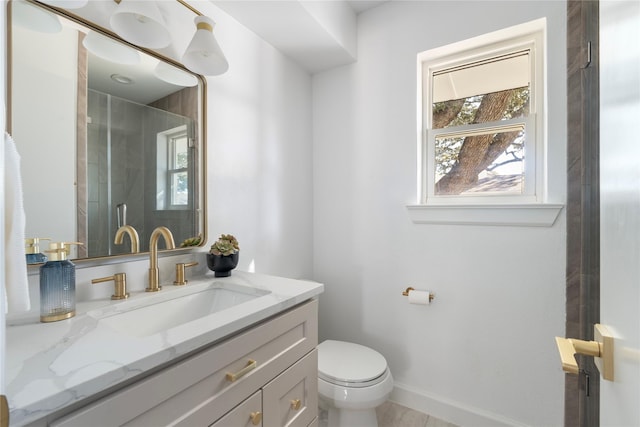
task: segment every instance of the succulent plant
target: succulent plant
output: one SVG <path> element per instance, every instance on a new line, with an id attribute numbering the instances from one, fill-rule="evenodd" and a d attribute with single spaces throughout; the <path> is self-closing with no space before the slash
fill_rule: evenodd
<path id="1" fill-rule="evenodd" d="M 197 246 L 201 244 L 202 242 L 202 237 L 203 236 L 199 235 L 198 236 L 192 237 L 186 239 L 181 243 L 180 247 L 184 247 Z"/>
<path id="2" fill-rule="evenodd" d="M 233 235 L 229 234 L 222 234 L 216 242 L 211 246 L 210 253 L 216 255 L 228 256 L 238 252 L 239 250 L 239 245 L 237 239 Z"/>

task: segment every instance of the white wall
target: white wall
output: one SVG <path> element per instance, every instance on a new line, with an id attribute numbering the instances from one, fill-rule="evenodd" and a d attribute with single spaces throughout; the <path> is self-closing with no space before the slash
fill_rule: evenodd
<path id="1" fill-rule="evenodd" d="M 405 206 L 416 202 L 416 56 L 419 52 L 542 17 L 548 18 L 548 91 L 549 199 L 554 202 L 565 202 L 566 120 L 565 2 L 434 2 L 394 1 L 359 15 L 358 62 L 313 76 L 314 174 L 314 278 L 326 284 L 320 300 L 320 338 L 343 339 L 369 345 L 386 356 L 397 384 L 393 400 L 461 425 L 561 425 L 563 421 L 563 378 L 553 337 L 564 333 L 565 275 L 565 222 L 564 211 L 551 228 L 414 225 L 409 219 Z M 409 305 L 401 293 L 408 285 L 436 292 L 436 299 L 430 307 Z"/>
<path id="2" fill-rule="evenodd" d="M 207 197 L 209 245 L 222 233 L 232 233 L 238 238 L 241 250 L 239 268 L 296 278 L 312 278 L 312 190 L 311 77 L 279 52 L 215 7 L 203 3 L 196 6 L 216 20 L 216 36 L 228 59 L 231 68 L 226 74 L 208 80 L 208 165 Z"/>
<path id="3" fill-rule="evenodd" d="M 54 35 L 36 32 L 17 26 L 14 32 L 15 40 L 24 41 L 32 46 L 29 50 L 14 49 L 12 61 L 12 85 L 14 89 L 11 104 L 13 121 L 11 131 L 21 157 L 25 210 L 27 214 L 25 236 L 47 238 L 54 242 L 74 240 L 77 235 L 76 222 L 76 160 L 77 60 L 77 50 L 78 38 L 77 31 L 68 29 Z M 39 102 L 33 102 L 34 94 L 47 94 L 38 98 Z M 48 247 L 47 242 L 40 249 L 45 251 Z M 42 65 L 43 61 L 49 65 L 44 70 Z M 55 227 L 50 223 L 53 218 L 56 222 Z"/>

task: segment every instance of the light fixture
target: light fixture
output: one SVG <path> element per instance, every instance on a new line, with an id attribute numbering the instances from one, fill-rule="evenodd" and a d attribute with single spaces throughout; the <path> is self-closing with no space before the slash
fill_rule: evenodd
<path id="1" fill-rule="evenodd" d="M 171 84 L 183 87 L 192 87 L 198 85 L 198 79 L 192 74 L 186 72 L 179 68 L 162 61 L 159 61 L 154 70 L 154 74 L 160 79 Z"/>
<path id="2" fill-rule="evenodd" d="M 145 0 L 115 0 L 119 3 L 112 15 L 110 19 L 110 24 L 113 30 L 124 39 L 132 43 L 142 47 L 157 49 L 167 47 L 171 42 L 171 37 L 163 17 L 159 8 L 155 1 Z"/>
<path id="3" fill-rule="evenodd" d="M 58 17 L 48 11 L 34 6 L 29 3 L 22 1 L 12 1 L 13 13 L 13 18 L 14 22 L 24 28 L 43 33 L 53 34 L 62 31 L 62 26 Z"/>
<path id="4" fill-rule="evenodd" d="M 119 36 L 131 44 L 150 49 L 162 49 L 167 47 L 172 43 L 171 34 L 162 15 L 165 10 L 161 8 L 156 0 L 113 0 L 117 5 L 110 18 L 110 27 Z M 193 73 L 209 76 L 221 75 L 228 70 L 229 65 L 213 33 L 215 22 L 195 9 L 184 0 L 174 0 L 197 15 L 195 19 L 196 31 L 181 59 L 182 64 Z M 87 0 L 42 0 L 52 4 L 58 3 L 61 7 L 70 8 L 73 3 L 80 3 Z M 165 0 L 162 5 L 164 7 L 171 2 Z M 86 45 L 91 52 L 98 53 Z"/>
<path id="5" fill-rule="evenodd" d="M 82 41 L 83 46 L 92 53 L 101 58 L 114 63 L 125 64 L 136 64 L 140 62 L 140 55 L 135 49 L 100 34 L 95 31 L 89 31 Z"/>
<path id="6" fill-rule="evenodd" d="M 222 51 L 213 34 L 213 30 L 215 23 L 213 20 L 205 16 L 198 16 L 194 19 L 196 26 L 196 32 L 192 40 L 182 58 L 182 62 L 187 68 L 196 73 L 204 75 L 219 75 L 225 73 L 228 69 L 229 65 Z"/>
<path id="7" fill-rule="evenodd" d="M 121 84 L 127 85 L 132 84 L 134 83 L 133 79 L 130 78 L 126 76 L 119 74 L 111 74 L 110 78 L 114 81 Z"/>
<path id="8" fill-rule="evenodd" d="M 68 9 L 78 9 L 83 7 L 87 4 L 89 0 L 39 0 L 43 3 L 56 7 Z"/>

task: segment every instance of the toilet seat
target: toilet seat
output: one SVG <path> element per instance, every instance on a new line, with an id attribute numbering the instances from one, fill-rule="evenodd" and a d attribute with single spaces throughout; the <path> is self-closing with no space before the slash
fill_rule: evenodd
<path id="1" fill-rule="evenodd" d="M 327 340 L 317 346 L 318 356 L 318 375 L 320 379 L 339 386 L 356 388 L 367 387 L 380 383 L 388 376 L 388 369 L 386 359 L 378 352 L 370 348 L 358 344 L 332 340 Z"/>

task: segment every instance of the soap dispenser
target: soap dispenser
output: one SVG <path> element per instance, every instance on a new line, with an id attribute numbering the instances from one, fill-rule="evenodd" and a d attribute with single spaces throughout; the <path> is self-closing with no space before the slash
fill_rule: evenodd
<path id="1" fill-rule="evenodd" d="M 75 266 L 71 261 L 67 259 L 71 245 L 77 245 L 83 243 L 75 242 L 62 242 L 58 243 L 51 243 L 49 249 L 46 253 L 50 254 L 47 262 L 40 267 L 40 322 L 53 322 L 73 317 L 75 313 Z"/>
<path id="2" fill-rule="evenodd" d="M 25 243 L 26 263 L 29 264 L 45 263 L 47 260 L 47 256 L 40 252 L 40 240 L 51 240 L 48 238 L 35 238 L 26 238 Z"/>

